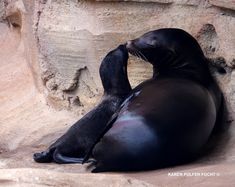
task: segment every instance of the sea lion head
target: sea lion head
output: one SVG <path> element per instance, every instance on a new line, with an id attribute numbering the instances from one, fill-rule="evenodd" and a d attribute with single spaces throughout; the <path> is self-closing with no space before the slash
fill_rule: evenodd
<path id="1" fill-rule="evenodd" d="M 100 67 L 99 71 L 104 90 L 106 94 L 119 95 L 124 95 L 130 92 L 131 88 L 128 78 L 127 74 L 127 70 L 128 52 L 125 45 L 119 45 L 117 48 L 109 52 L 102 61 Z"/>
<path id="2" fill-rule="evenodd" d="M 126 45 L 128 50 L 131 54 L 139 57 L 146 61 L 150 62 L 154 66 L 161 68 L 170 68 L 168 67 L 175 68 L 180 67 L 189 63 L 194 63 L 196 60 L 204 58 L 203 53 L 199 45 L 196 40 L 189 34 L 183 30 L 174 28 L 164 28 L 166 29 L 161 29 L 153 31 L 148 32 L 136 39 L 128 41 Z"/>

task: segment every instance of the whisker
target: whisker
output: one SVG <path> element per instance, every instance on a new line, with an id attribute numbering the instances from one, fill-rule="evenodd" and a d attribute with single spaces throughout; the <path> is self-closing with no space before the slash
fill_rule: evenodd
<path id="1" fill-rule="evenodd" d="M 142 58 L 146 61 L 148 62 L 147 58 L 145 56 L 142 52 L 137 50 L 137 51 Z"/>
<path id="2" fill-rule="evenodd" d="M 134 56 L 136 56 L 136 54 L 134 50 L 133 49 L 129 49 L 128 52 Z"/>
<path id="3" fill-rule="evenodd" d="M 136 56 L 140 59 L 141 59 L 141 57 L 137 51 L 135 51 Z"/>
<path id="4" fill-rule="evenodd" d="M 132 50 L 133 55 L 137 57 L 137 58 L 141 58 L 138 53 L 134 50 Z"/>
<path id="5" fill-rule="evenodd" d="M 149 62 L 145 56 L 142 52 L 135 49 L 129 49 L 129 52 L 133 55 L 137 57 L 139 59 L 143 60 L 147 62 Z"/>

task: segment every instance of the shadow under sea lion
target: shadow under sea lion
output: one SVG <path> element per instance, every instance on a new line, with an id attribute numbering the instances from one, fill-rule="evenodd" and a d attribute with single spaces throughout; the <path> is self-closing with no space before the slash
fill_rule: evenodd
<path id="1" fill-rule="evenodd" d="M 184 163 L 190 161 L 196 157 L 203 149 L 221 117 L 223 109 L 223 96 L 217 84 L 211 75 L 208 66 L 208 62 L 196 40 L 188 33 L 180 29 L 169 28 L 152 31 L 145 34 L 139 38 L 127 42 L 127 48 L 130 53 L 143 59 L 153 65 L 153 77 L 142 83 L 132 90 L 131 95 L 125 101 L 109 122 L 103 132 L 95 142 L 82 162 L 86 162 L 92 156 L 95 160 L 95 169 L 91 172 L 144 170 L 160 168 Z"/>
<path id="2" fill-rule="evenodd" d="M 61 137 L 46 150 L 40 153 L 34 153 L 34 160 L 41 163 L 50 162 L 54 161 L 54 162 L 62 164 L 65 163 L 81 163 L 85 155 L 94 143 L 97 138 L 103 131 L 103 130 L 113 114 L 119 109 L 123 101 L 131 91 L 131 87 L 127 77 L 127 69 L 128 51 L 124 45 L 120 45 L 119 47 L 112 51 L 108 53 L 101 63 L 100 68 L 100 75 L 102 83 L 104 90 L 104 94 L 100 104 L 84 116 L 77 122 Z"/>

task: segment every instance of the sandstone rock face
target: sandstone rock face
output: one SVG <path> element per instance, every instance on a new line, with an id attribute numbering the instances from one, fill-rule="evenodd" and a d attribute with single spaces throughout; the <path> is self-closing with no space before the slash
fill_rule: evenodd
<path id="1" fill-rule="evenodd" d="M 37 186 L 90 186 L 94 184 L 98 186 L 156 186 L 190 186 L 235 186 L 234 176 L 235 166 L 234 160 L 235 156 L 235 133 L 234 122 L 230 124 L 230 128 L 220 137 L 215 137 L 217 147 L 211 154 L 189 165 L 147 172 L 96 175 L 84 174 L 88 172 L 84 166 L 76 165 L 37 164 L 32 161 L 32 153 L 43 150 L 61 135 L 77 120 L 86 112 L 96 104 L 102 95 L 102 89 L 98 71 L 101 60 L 108 52 L 119 44 L 135 38 L 148 31 L 165 27 L 171 27 L 182 28 L 194 36 L 200 44 L 206 56 L 214 63 L 224 67 L 228 73 L 222 75 L 213 70 L 213 74 L 218 81 L 224 93 L 230 113 L 230 122 L 233 118 L 235 110 L 235 19 L 234 15 L 235 11 L 234 0 L 95 0 L 0 0 L 0 103 L 0 170 L 0 185 L 11 186 L 29 186 L 33 184 Z M 152 66 L 134 57 L 130 56 L 128 67 L 128 75 L 133 87 L 152 76 Z M 168 177 L 169 172 L 194 173 L 219 173 L 218 177 Z"/>
<path id="2" fill-rule="evenodd" d="M 4 8 L 4 2 L 2 0 L 0 3 L 0 18 L 1 20 L 4 14 L 4 10 L 5 6 Z"/>
<path id="3" fill-rule="evenodd" d="M 107 52 L 119 44 L 139 36 L 147 31 L 164 27 L 175 27 L 184 29 L 197 38 L 208 58 L 213 58 L 224 57 L 229 70 L 233 68 L 235 61 L 234 51 L 235 47 L 235 20 L 233 14 L 230 10 L 224 9 L 224 6 L 228 6 L 232 10 L 234 1 L 227 2 L 219 1 L 172 0 L 166 1 L 159 0 L 111 1 L 106 0 L 92 1 L 45 1 L 35 1 L 35 37 L 37 38 L 39 50 L 39 61 L 41 69 L 41 75 L 44 82 L 48 101 L 55 106 L 64 108 L 69 107 L 76 110 L 81 106 L 88 106 L 95 103 L 97 96 L 101 94 L 102 90 L 98 73 L 99 64 Z M 150 65 L 131 58 L 128 69 L 129 71 L 129 77 L 133 86 L 150 77 L 152 72 Z M 231 84 L 232 75 L 231 70 L 230 72 L 219 79 L 226 79 L 226 81 L 221 81 L 222 86 L 229 97 L 230 103 L 234 103 L 231 87 L 226 85 Z"/>
<path id="4" fill-rule="evenodd" d="M 235 1 L 233 0 L 209 0 L 209 1 L 211 4 L 221 8 L 225 8 L 233 10 L 235 10 Z"/>

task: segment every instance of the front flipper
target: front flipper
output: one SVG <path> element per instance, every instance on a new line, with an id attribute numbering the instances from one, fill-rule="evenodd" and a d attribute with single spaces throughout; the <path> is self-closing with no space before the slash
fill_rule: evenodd
<path id="1" fill-rule="evenodd" d="M 113 124 L 116 120 L 118 116 L 119 112 L 122 109 L 118 110 L 119 111 L 113 114 L 113 115 L 105 127 L 100 135 L 98 136 L 96 140 L 90 148 L 85 156 L 82 162 L 82 164 L 87 163 L 87 162 L 90 157 L 94 147 L 95 147 L 96 143 L 97 144 L 107 131 L 111 128 Z"/>
<path id="2" fill-rule="evenodd" d="M 96 141 L 94 141 L 93 145 L 89 148 L 86 154 L 82 163 L 82 164 L 87 162 L 90 157 L 92 153 L 93 149 L 95 146 L 105 134 L 112 126 L 118 117 L 119 114 L 122 109 L 128 106 L 129 102 L 133 100 L 134 98 L 140 94 L 140 91 L 137 89 L 134 93 L 130 94 L 123 102 L 120 106 L 118 110 L 112 115 L 110 119 L 107 123 L 103 130 L 103 132 L 102 130 L 99 136 L 98 135 Z"/>

